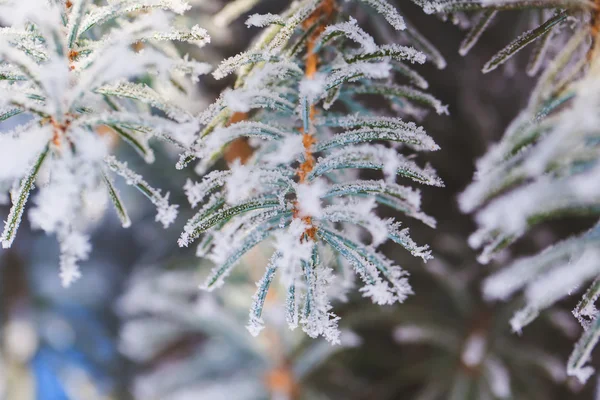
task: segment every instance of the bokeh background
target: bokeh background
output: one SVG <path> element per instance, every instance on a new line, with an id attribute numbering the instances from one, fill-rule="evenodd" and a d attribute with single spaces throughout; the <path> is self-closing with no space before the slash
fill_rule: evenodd
<path id="1" fill-rule="evenodd" d="M 267 308 L 268 329 L 255 339 L 244 328 L 254 285 L 269 249 L 254 250 L 228 283 L 214 294 L 201 293 L 196 287 L 209 268 L 190 251 L 177 248 L 176 239 L 190 210 L 180 189 L 187 178 L 193 178 L 193 170 L 175 171 L 176 151 L 160 147 L 154 165 L 139 164 L 123 147 L 121 156 L 155 185 L 171 192 L 171 199 L 183 207 L 179 222 L 166 231 L 153 222 L 154 212 L 139 193 L 123 189 L 124 202 L 131 205 L 132 228 L 122 229 L 115 215 L 98 216 L 93 237 L 94 249 L 90 260 L 83 264 L 83 278 L 67 290 L 62 287 L 57 274 L 58 254 L 55 239 L 23 225 L 13 249 L 0 251 L 0 397 L 7 400 L 118 399 L 228 399 L 420 399 L 532 399 L 557 400 L 594 398 L 595 381 L 584 387 L 565 376 L 566 360 L 581 330 L 569 313 L 577 300 L 570 298 L 545 313 L 520 335 L 513 334 L 507 321 L 520 304 L 518 297 L 508 303 L 490 304 L 481 299 L 480 281 L 499 265 L 480 266 L 466 241 L 474 226 L 470 216 L 459 213 L 456 197 L 472 179 L 475 161 L 495 141 L 526 101 L 535 79 L 525 75 L 526 51 L 510 61 L 506 67 L 483 76 L 480 68 L 496 51 L 529 26 L 529 15 L 504 13 L 466 58 L 459 56 L 457 50 L 464 34 L 459 24 L 426 15 L 409 1 L 395 0 L 402 13 L 442 52 L 449 65 L 444 71 L 426 65 L 419 70 L 429 80 L 432 92 L 450 106 L 451 117 L 430 116 L 421 122 L 443 150 L 428 158 L 446 183 L 446 188 L 425 189 L 423 209 L 439 220 L 436 231 L 407 220 L 416 242 L 430 244 L 436 258 L 425 265 L 391 246 L 385 252 L 410 272 L 415 293 L 405 304 L 385 307 L 374 306 L 354 292 L 346 303 L 335 304 L 343 328 L 342 345 L 334 347 L 287 330 L 275 305 Z M 210 31 L 213 43 L 193 56 L 214 64 L 245 49 L 257 29 L 247 29 L 244 24 L 247 14 L 281 11 L 289 1 L 263 0 L 240 17 L 229 21 L 222 12 L 228 1 L 195 1 L 188 18 Z M 594 222 L 572 218 L 544 225 L 514 247 L 506 259 L 535 251 Z M 215 81 L 210 75 L 199 83 L 199 107 L 210 103 L 231 81 Z M 9 212 L 5 206 L 0 211 L 4 219 Z"/>

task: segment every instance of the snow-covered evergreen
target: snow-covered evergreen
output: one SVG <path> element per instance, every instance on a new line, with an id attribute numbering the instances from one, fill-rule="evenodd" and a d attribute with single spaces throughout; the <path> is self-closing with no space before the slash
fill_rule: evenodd
<path id="1" fill-rule="evenodd" d="M 382 0 L 346 2 L 306 0 L 294 3 L 280 15 L 252 15 L 246 23 L 250 26 L 269 25 L 248 50 L 224 61 L 213 73 L 219 80 L 237 71 L 236 87 L 227 90 L 198 117 L 203 127 L 191 151 L 182 155 L 179 167 L 184 167 L 197 158 L 196 172 L 204 174 L 233 142 L 242 143 L 250 149 L 251 157 L 233 162 L 228 171 L 212 171 L 198 182 L 188 182 L 185 188 L 191 204 L 201 208 L 186 225 L 178 243 L 184 247 L 199 239 L 198 255 L 210 259 L 215 265 L 203 286 L 209 290 L 219 287 L 245 253 L 266 240 L 273 246 L 273 254 L 260 281 L 250 313 L 249 330 L 256 335 L 262 328 L 262 308 L 269 287 L 278 274 L 288 293 L 286 304 L 288 323 L 292 329 L 299 325 L 312 337 L 323 336 L 333 343 L 339 342 L 338 318 L 333 312 L 330 300 L 332 287 L 349 287 L 353 269 L 363 282 L 362 293 L 380 305 L 401 302 L 412 293 L 405 271 L 378 251 L 377 247 L 388 240 L 398 243 L 415 256 L 427 261 L 431 256 L 427 246 L 418 246 L 398 222 L 379 218 L 374 211 L 379 204 L 434 226 L 434 219 L 420 211 L 420 191 L 396 183 L 397 176 L 423 185 L 444 186 L 430 165 L 422 166 L 403 153 L 405 149 L 427 152 L 440 149 L 413 119 L 427 108 L 444 115 L 448 111 L 440 101 L 407 80 L 407 84 L 392 83 L 398 75 L 418 76 L 413 67 L 426 61 L 427 55 L 418 41 L 413 42 L 414 47 L 391 44 L 378 45 L 372 35 L 363 30 L 352 16 L 353 7 L 363 7 L 375 16 L 377 23 L 390 23 L 395 30 L 407 30 L 403 18 L 393 6 Z M 381 179 L 360 180 L 358 170 L 380 170 Z M 383 107 L 370 106 L 376 97 L 384 100 Z"/>
<path id="2" fill-rule="evenodd" d="M 150 198 L 157 208 L 156 219 L 166 227 L 176 218 L 178 206 L 169 203 L 168 196 L 153 188 L 138 175 L 111 155 L 117 142 L 123 140 L 134 148 L 146 162 L 153 162 L 154 156 L 148 142 L 155 137 L 185 149 L 190 145 L 197 127 L 195 117 L 171 100 L 181 96 L 178 92 L 190 90 L 199 75 L 209 72 L 210 67 L 181 56 L 172 42 L 179 41 L 202 47 L 211 40 L 201 27 L 174 26 L 173 17 L 190 9 L 183 0 L 128 0 L 101 2 L 85 0 L 5 0 L 0 5 L 0 75 L 0 122 L 5 128 L 0 137 L 0 187 L 11 194 L 12 206 L 1 237 L 3 247 L 10 247 L 15 238 L 31 192 L 38 188 L 29 211 L 30 221 L 34 227 L 57 235 L 61 247 L 60 272 L 64 285 L 68 286 L 81 275 L 77 263 L 87 258 L 91 249 L 85 227 L 103 211 L 109 197 L 112 201 L 124 227 L 130 226 L 130 220 L 108 170 L 115 172 Z"/>
<path id="3" fill-rule="evenodd" d="M 120 301 L 120 351 L 137 365 L 131 395 L 138 398 L 328 398 L 307 374 L 356 350 L 369 355 L 370 328 L 401 345 L 437 347 L 433 353 L 403 348 L 401 357 L 383 368 L 400 370 L 355 397 L 393 397 L 401 385 L 411 386 L 405 398 L 452 399 L 551 398 L 539 385 L 582 387 L 594 372 L 590 357 L 600 337 L 600 318 L 596 303 L 600 295 L 600 174 L 598 137 L 600 98 L 600 0 L 231 0 L 0 0 L 0 201 L 8 211 L 0 239 L 6 256 L 23 249 L 42 255 L 16 233 L 26 214 L 32 227 L 57 236 L 61 284 L 69 286 L 82 275 L 78 264 L 92 255 L 91 232 L 110 204 L 125 229 L 146 209 L 121 196 L 117 187 L 134 186 L 155 213 L 157 233 L 146 225 L 131 234 L 135 246 L 124 240 L 128 264 L 161 266 L 136 270 Z M 0 398 L 8 371 L 48 371 L 58 356 L 68 361 L 48 375 L 38 374 L 35 382 L 56 381 L 57 394 L 73 390 L 61 371 L 80 361 L 96 360 L 77 346 L 60 347 L 38 311 L 46 297 L 13 288 L 3 274 L 1 301 Z M 465 185 L 457 179 L 457 160 L 471 166 L 457 143 L 477 152 L 479 138 L 490 138 L 486 128 L 502 118 L 505 106 L 492 97 L 521 77 L 536 83 L 524 108 L 476 164 L 476 175 L 457 201 L 465 216 L 455 216 L 449 191 Z M 573 341 L 584 331 L 569 360 L 559 361 L 560 347 L 504 336 L 511 330 L 521 333 L 538 316 Z M 469 71 L 494 25 L 500 33 L 516 32 L 480 69 L 490 77 L 490 90 L 471 89 L 457 64 Z M 574 216 L 589 223 L 579 232 L 563 224 L 571 233 L 524 256 L 513 257 L 553 221 Z M 452 139 L 427 134 L 427 114 L 446 115 L 453 100 L 463 120 Z M 432 22 L 436 16 L 467 31 L 455 49 L 432 33 L 454 28 L 438 23 L 413 25 L 400 9 Z M 351 359 L 332 380 L 345 393 L 374 382 L 355 378 Z M 485 279 L 465 245 L 480 249 L 479 264 L 504 264 Z M 413 303 L 392 308 L 413 294 L 408 271 L 426 288 Z M 353 290 L 374 302 L 350 303 L 341 313 L 335 307 Z M 160 176 L 144 173 L 130 154 L 149 164 L 158 159 L 171 167 L 153 166 Z M 571 315 L 562 311 L 563 300 L 576 292 L 584 293 Z M 422 206 L 422 185 L 444 200 L 431 199 L 440 209 Z M 154 155 L 154 139 L 163 142 L 178 161 Z M 426 159 L 441 146 L 459 152 L 435 159 L 436 172 Z M 73 320 L 60 335 L 97 320 L 91 317 Z M 446 246 L 454 248 L 448 260 L 428 262 Z M 186 194 L 191 210 L 174 203 L 176 191 Z M 463 230 L 472 215 L 478 228 L 468 239 Z M 109 293 L 90 268 L 88 276 L 100 292 Z M 52 302 L 48 312 L 63 319 L 60 301 Z M 443 54 L 457 50 L 449 74 Z M 182 229 L 166 231 L 183 211 Z M 358 349 L 359 339 L 348 327 L 364 334 L 365 348 Z M 102 245 L 116 251 L 114 233 Z M 63 296 L 86 289 L 83 280 Z M 417 244 L 410 236 L 415 233 L 432 245 Z M 444 219 L 438 235 L 433 212 Z M 131 270 L 119 264 L 121 279 Z M 198 77 L 213 72 L 206 85 Z M 2 271 L 12 271 L 8 256 Z M 86 364 L 84 377 L 95 380 Z M 176 248 L 195 245 L 196 252 Z M 416 273 L 413 264 L 431 275 Z M 434 95 L 444 89 L 443 102 Z M 31 279 L 23 268 L 21 280 Z"/>
<path id="4" fill-rule="evenodd" d="M 448 1 L 424 2 L 427 10 L 435 12 L 467 12 L 478 10 L 480 14 L 475 20 L 461 49 L 461 55 L 474 45 L 496 12 L 508 9 L 534 9 L 536 20 L 533 27 L 516 38 L 484 65 L 483 72 L 490 72 L 506 62 L 529 44 L 535 44 L 527 71 L 531 76 L 543 69 L 526 107 L 507 129 L 501 141 L 493 146 L 478 162 L 474 181 L 459 198 L 461 209 L 466 212 L 477 211 L 476 218 L 479 228 L 469 239 L 473 248 L 484 248 L 478 260 L 484 264 L 499 257 L 505 249 L 544 222 L 566 216 L 597 216 L 600 203 L 598 177 L 600 156 L 597 143 L 599 121 L 597 111 L 600 104 L 599 46 L 600 16 L 589 1 L 514 1 L 488 0 L 490 1 L 458 2 Z M 597 225 L 587 232 L 559 242 L 535 255 L 518 259 L 486 280 L 482 289 L 489 300 L 506 299 L 519 290 L 524 290 L 525 306 L 515 314 L 511 322 L 513 330 L 520 331 L 542 311 L 599 276 L 600 270 L 598 262 L 599 229 Z M 568 373 L 585 382 L 594 370 L 587 363 L 600 334 L 597 312 L 593 304 L 598 296 L 598 285 L 594 282 L 573 312 L 586 330 L 568 362 Z"/>

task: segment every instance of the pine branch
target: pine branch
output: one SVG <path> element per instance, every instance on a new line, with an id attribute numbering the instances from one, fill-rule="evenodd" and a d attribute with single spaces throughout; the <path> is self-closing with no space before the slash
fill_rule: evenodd
<path id="1" fill-rule="evenodd" d="M 346 2 L 305 0 L 294 4 L 280 15 L 252 15 L 247 22 L 248 26 L 267 27 L 250 49 L 224 61 L 213 74 L 219 79 L 237 71 L 237 82 L 199 116 L 203 126 L 190 151 L 183 154 L 178 167 L 186 166 L 195 157 L 201 159 L 196 170 L 206 171 L 225 153 L 231 170 L 210 172 L 199 182 L 185 184 L 191 206 L 201 205 L 199 211 L 186 225 L 178 243 L 184 247 L 199 239 L 198 254 L 216 263 L 204 286 L 209 291 L 220 286 L 246 253 L 254 247 L 272 244 L 274 252 L 254 298 L 248 329 L 255 335 L 263 328 L 262 305 L 269 289 L 274 287 L 278 275 L 287 295 L 286 305 L 290 329 L 300 325 L 310 337 L 323 336 L 333 343 L 338 343 L 337 317 L 331 310 L 330 286 L 351 267 L 365 282 L 361 292 L 380 305 L 401 302 L 412 292 L 405 272 L 375 249 L 385 241 L 392 240 L 424 260 L 431 258 L 427 246 L 418 246 L 398 224 L 378 218 L 373 211 L 377 204 L 386 205 L 434 227 L 435 221 L 420 210 L 420 192 L 394 183 L 398 175 L 426 185 L 443 186 L 431 166 L 422 167 L 400 154 L 396 148 L 373 143 L 397 142 L 399 146 L 418 151 L 434 151 L 440 149 L 423 128 L 403 118 L 386 116 L 397 105 L 404 118 L 420 104 L 442 114 L 447 112 L 446 106 L 427 92 L 414 88 L 412 82 L 425 89 L 428 83 L 407 64 L 422 64 L 433 51 L 420 40 L 413 40 L 422 50 L 394 44 L 379 45 L 348 13 Z M 403 17 L 387 1 L 356 1 L 359 7 L 366 7 L 398 31 L 407 29 Z M 367 96 L 388 98 L 392 106 L 385 112 L 377 112 L 368 106 Z M 358 180 L 359 169 L 382 170 L 385 180 Z M 396 70 L 409 81 L 406 85 L 390 85 Z M 233 151 L 232 143 L 245 143 L 243 152 Z M 347 104 L 360 104 L 362 112 L 357 114 Z M 335 102 L 345 114 L 331 111 Z M 369 244 L 360 232 L 366 232 L 373 238 Z M 325 255 L 332 252 L 338 255 L 333 260 Z M 231 160 L 238 153 L 243 162 Z"/>
<path id="2" fill-rule="evenodd" d="M 538 42 L 528 66 L 528 73 L 532 74 L 548 63 L 532 93 L 528 105 L 508 128 L 503 138 L 477 163 L 478 171 L 475 180 L 459 198 L 462 211 L 475 212 L 479 230 L 470 237 L 472 247 L 484 247 L 479 260 L 485 263 L 497 257 L 512 244 L 543 222 L 570 215 L 598 217 L 600 209 L 600 193 L 597 185 L 600 155 L 593 138 L 597 136 L 598 121 L 596 116 L 600 83 L 598 72 L 598 3 L 584 2 L 488 1 L 467 5 L 461 2 L 437 3 L 436 11 L 485 9 L 488 16 L 503 9 L 544 7 L 551 10 L 556 7 L 551 17 L 520 36 L 499 52 L 484 67 L 484 72 L 489 72 L 508 60 L 530 43 Z M 505 299 L 522 290 L 525 298 L 525 306 L 515 314 L 511 322 L 514 331 L 519 331 L 534 320 L 541 312 L 600 275 L 597 259 L 598 226 L 584 234 L 571 237 L 532 256 L 517 260 L 487 279 L 484 286 L 484 295 L 491 299 Z M 594 370 L 586 364 L 598 337 L 597 315 L 594 305 L 597 295 L 597 284 L 593 283 L 573 313 L 587 330 L 576 347 L 568 363 L 567 372 L 584 383 L 592 374 Z M 476 24 L 467 41 L 470 47 L 488 24 L 485 20 Z M 549 60 L 548 46 L 561 49 Z"/>
<path id="3" fill-rule="evenodd" d="M 175 90 L 176 75 L 180 81 L 182 73 L 191 75 L 190 85 L 200 75 L 208 72 L 207 65 L 191 60 L 163 44 L 173 41 L 185 41 L 201 47 L 210 41 L 207 32 L 195 25 L 189 29 L 172 27 L 172 14 L 182 14 L 190 6 L 181 0 L 148 0 L 109 2 L 108 6 L 85 0 L 47 2 L 36 0 L 10 0 L 0 3 L 0 18 L 4 26 L 0 31 L 0 54 L 3 62 L 0 68 L 0 121 L 10 124 L 18 114 L 31 122 L 10 132 L 3 132 L 0 154 L 3 172 L 0 176 L 2 187 L 20 187 L 13 195 L 13 205 L 2 235 L 3 247 L 12 245 L 29 196 L 42 169 L 49 173 L 33 199 L 34 207 L 29 211 L 32 225 L 57 235 L 61 249 L 61 276 L 66 286 L 79 277 L 77 262 L 86 258 L 90 250 L 85 229 L 89 216 L 83 203 L 84 196 L 103 182 L 106 189 L 103 195 L 111 199 L 124 227 L 129 226 L 130 220 L 115 187 L 104 172 L 103 161 L 106 157 L 109 167 L 142 190 L 158 208 L 158 219 L 166 228 L 175 218 L 176 210 L 159 191 L 148 186 L 143 179 L 108 154 L 112 152 L 110 136 L 120 137 L 148 162 L 155 161 L 148 140 L 155 136 L 186 151 L 198 127 L 191 113 L 173 104 L 166 93 Z M 131 44 L 143 42 L 149 48 L 138 52 Z"/>

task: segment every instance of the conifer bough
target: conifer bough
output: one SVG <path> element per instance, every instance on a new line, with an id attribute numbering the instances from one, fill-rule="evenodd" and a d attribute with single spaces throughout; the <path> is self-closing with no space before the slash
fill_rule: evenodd
<path id="1" fill-rule="evenodd" d="M 148 162 L 155 160 L 148 140 L 156 137 L 185 148 L 189 146 L 198 125 L 194 117 L 170 99 L 184 87 L 192 87 L 185 75 L 196 81 L 198 75 L 209 72 L 209 66 L 180 56 L 172 41 L 184 41 L 201 47 L 210 41 L 206 31 L 196 26 L 189 29 L 172 26 L 173 16 L 185 12 L 190 6 L 182 0 L 129 0 L 102 2 L 86 0 L 51 1 L 39 0 L 7 0 L 0 4 L 0 70 L 0 123 L 6 128 L 0 136 L 0 190 L 11 190 L 12 206 L 1 237 L 3 248 L 12 245 L 31 193 L 38 182 L 39 190 L 28 215 L 33 226 L 57 235 L 61 249 L 60 264 L 62 283 L 67 286 L 80 276 L 77 262 L 88 257 L 90 250 L 86 229 L 95 215 L 103 211 L 104 197 L 112 200 L 123 226 L 131 224 L 126 209 L 107 171 L 112 170 L 148 197 L 157 208 L 157 218 L 166 228 L 177 216 L 177 206 L 169 203 L 168 196 L 153 188 L 124 164 L 109 154 L 115 138 L 120 137 Z M 179 97 L 189 96 L 182 92 Z"/>
<path id="2" fill-rule="evenodd" d="M 209 290 L 219 287 L 244 255 L 256 246 L 266 242 L 273 247 L 273 253 L 254 297 L 250 312 L 248 328 L 255 335 L 263 328 L 262 311 L 267 292 L 278 277 L 287 292 L 286 309 L 287 322 L 292 329 L 299 325 L 311 337 L 323 336 L 332 343 L 339 343 L 338 317 L 332 312 L 331 297 L 343 298 L 345 289 L 353 286 L 355 273 L 362 280 L 361 292 L 378 304 L 401 302 L 412 293 L 407 273 L 376 249 L 389 239 L 426 261 L 431 257 L 427 246 L 418 246 L 394 219 L 380 219 L 373 210 L 380 204 L 435 227 L 435 220 L 421 211 L 419 190 L 395 183 L 398 177 L 424 185 L 444 186 L 430 165 L 423 167 L 400 153 L 403 148 L 426 152 L 440 149 L 422 128 L 407 120 L 429 108 L 441 114 L 448 113 L 440 101 L 421 89 L 428 86 L 421 78 L 414 87 L 412 77 L 421 77 L 412 67 L 424 63 L 432 47 L 412 28 L 392 5 L 382 0 L 365 0 L 350 2 L 327 0 L 296 1 L 280 15 L 252 15 L 246 25 L 266 27 L 249 50 L 224 61 L 213 73 L 219 79 L 236 72 L 238 81 L 198 117 L 204 125 L 191 150 L 181 155 L 180 168 L 198 158 L 196 171 L 203 175 L 232 143 L 245 143 L 251 150 L 240 160 L 233 161 L 228 171 L 212 171 L 198 182 L 189 181 L 184 188 L 192 206 L 200 205 L 200 210 L 188 221 L 179 240 L 180 246 L 187 246 L 199 239 L 198 255 L 210 259 L 215 265 L 203 286 Z M 357 6 L 388 23 L 414 47 L 391 43 L 379 45 L 374 37 L 361 28 L 351 13 Z M 359 173 L 363 170 L 380 171 L 382 179 L 360 180 Z M 408 78 L 406 85 L 392 85 L 396 71 Z M 386 107 L 377 109 L 370 106 L 374 96 L 385 99 Z M 437 65 L 444 65 L 443 59 L 437 58 Z"/>
<path id="3" fill-rule="evenodd" d="M 466 2 L 450 0 L 421 2 L 429 11 L 442 12 L 480 11 L 460 50 L 463 55 L 474 46 L 497 12 L 507 9 L 530 9 L 535 16 L 533 25 L 496 54 L 482 69 L 489 72 L 506 62 L 527 46 L 533 46 L 527 72 L 534 76 L 545 66 L 527 106 L 509 126 L 500 142 L 496 144 L 478 161 L 476 178 L 460 197 L 460 206 L 464 212 L 477 211 L 476 218 L 479 228 L 469 239 L 473 248 L 484 247 L 478 261 L 488 263 L 535 227 L 547 221 L 566 216 L 588 216 L 598 218 L 600 207 L 600 154 L 598 144 L 600 93 L 599 55 L 600 1 L 521 1 L 495 0 Z M 583 335 L 568 361 L 567 373 L 585 383 L 594 371 L 588 364 L 592 350 L 600 337 L 598 313 L 594 304 L 600 294 L 598 279 L 600 275 L 600 225 L 596 224 L 587 232 L 561 241 L 535 255 L 518 259 L 486 280 L 483 288 L 484 296 L 490 300 L 505 299 L 523 290 L 525 306 L 514 315 L 511 322 L 514 331 L 520 331 L 546 309 L 590 281 L 594 281 L 573 313 L 585 329 Z"/>

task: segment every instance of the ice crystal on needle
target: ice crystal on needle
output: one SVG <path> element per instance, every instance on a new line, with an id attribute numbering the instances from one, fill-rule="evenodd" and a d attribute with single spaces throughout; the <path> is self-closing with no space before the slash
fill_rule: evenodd
<path id="1" fill-rule="evenodd" d="M 305 0 L 294 3 L 280 15 L 252 15 L 247 22 L 248 26 L 268 26 L 249 50 L 224 61 L 214 72 L 218 80 L 237 71 L 237 83 L 199 116 L 204 126 L 191 150 L 181 155 L 180 168 L 199 158 L 197 171 L 203 174 L 235 142 L 248 147 L 252 155 L 247 159 L 231 163 L 230 171 L 212 171 L 199 182 L 188 182 L 185 187 L 190 203 L 201 208 L 187 223 L 179 240 L 180 246 L 187 246 L 199 239 L 198 253 L 215 264 L 203 287 L 211 291 L 220 286 L 245 254 L 263 242 L 272 244 L 273 253 L 253 299 L 247 328 L 255 335 L 263 328 L 262 312 L 267 293 L 278 277 L 287 292 L 285 308 L 289 327 L 300 326 L 310 337 L 323 336 L 332 343 L 339 343 L 338 320 L 331 303 L 333 291 L 352 286 L 352 269 L 363 281 L 362 294 L 378 304 L 401 302 L 412 292 L 406 272 L 378 251 L 377 247 L 389 239 L 401 245 L 415 256 L 427 260 L 431 256 L 426 246 L 418 246 L 397 223 L 379 218 L 375 212 L 376 206 L 383 205 L 433 226 L 436 221 L 420 211 L 420 191 L 395 183 L 398 176 L 420 184 L 442 186 L 442 182 L 430 166 L 422 167 L 398 151 L 404 148 L 427 152 L 439 149 L 422 127 L 404 119 L 411 116 L 411 110 L 429 108 L 443 114 L 447 111 L 439 100 L 415 87 L 390 84 L 397 66 L 413 73 L 412 64 L 422 64 L 427 59 L 420 42 L 414 41 L 413 46 L 381 45 L 347 11 L 354 9 L 346 2 L 327 0 Z M 393 6 L 382 0 L 354 2 L 376 13 L 398 30 L 406 29 L 404 20 Z M 386 179 L 360 180 L 359 170 L 375 170 Z M 388 106 L 377 111 L 368 106 L 373 96 L 384 97 Z M 395 142 L 397 146 L 385 146 L 384 142 Z"/>
<path id="2" fill-rule="evenodd" d="M 11 247 L 31 192 L 38 186 L 29 215 L 33 226 L 57 235 L 61 250 L 61 278 L 66 287 L 80 276 L 76 261 L 86 259 L 90 251 L 86 232 L 86 193 L 96 190 L 98 185 L 105 185 L 104 196 L 111 198 L 124 227 L 129 226 L 130 220 L 108 173 L 109 168 L 150 198 L 157 208 L 157 220 L 167 226 L 176 218 L 177 208 L 139 176 L 109 154 L 115 138 L 119 137 L 129 144 L 149 163 L 155 158 L 147 142 L 154 136 L 184 148 L 188 146 L 197 124 L 189 113 L 170 102 L 167 92 L 180 88 L 186 73 L 193 79 L 209 71 L 208 66 L 180 56 L 170 41 L 185 41 L 201 47 L 210 41 L 206 31 L 197 26 L 188 28 L 172 26 L 173 17 L 186 11 L 190 5 L 180 0 L 131 0 L 100 2 L 85 0 L 62 1 L 28 0 L 0 2 L 0 47 L 0 122 L 5 129 L 0 135 L 1 187 L 12 187 L 12 206 L 1 237 L 3 247 Z"/>

